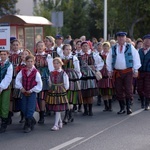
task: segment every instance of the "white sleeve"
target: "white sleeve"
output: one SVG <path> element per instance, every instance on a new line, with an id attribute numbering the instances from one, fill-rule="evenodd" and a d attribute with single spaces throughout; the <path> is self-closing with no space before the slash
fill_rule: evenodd
<path id="1" fill-rule="evenodd" d="M 39 93 L 42 89 L 43 84 L 42 81 L 41 76 L 39 72 L 38 73 L 37 71 L 35 80 L 37 83 L 37 85 L 33 87 L 30 91 L 32 92 Z"/>
<path id="2" fill-rule="evenodd" d="M 111 48 L 106 58 L 106 62 L 107 70 L 110 72 L 114 71 L 112 69 L 112 50 Z"/>
<path id="3" fill-rule="evenodd" d="M 1 82 L 0 85 L 0 87 L 2 90 L 7 89 L 10 84 L 12 80 L 13 72 L 13 67 L 11 63 L 10 65 L 7 69 L 7 70 L 6 74 L 4 78 Z"/>
<path id="4" fill-rule="evenodd" d="M 48 63 L 48 68 L 50 72 L 54 70 L 53 61 L 53 59 L 51 55 L 49 53 L 46 59 Z"/>
<path id="5" fill-rule="evenodd" d="M 103 60 L 99 55 L 100 54 L 94 53 L 93 55 L 95 62 L 95 67 L 97 71 L 101 70 L 102 69 L 104 65 L 104 61 Z"/>
<path id="6" fill-rule="evenodd" d="M 56 52 L 57 50 L 57 54 L 61 57 L 63 56 L 63 52 L 61 48 L 57 47 Z"/>
<path id="7" fill-rule="evenodd" d="M 82 75 L 80 69 L 79 61 L 77 57 L 75 56 L 73 56 L 73 59 L 74 69 L 77 73 L 79 78 L 81 78 Z"/>
<path id="8" fill-rule="evenodd" d="M 69 88 L 69 79 L 68 75 L 64 72 L 63 76 L 64 86 L 67 91 Z"/>
<path id="9" fill-rule="evenodd" d="M 23 88 L 22 83 L 22 71 L 20 71 L 17 75 L 15 81 L 15 88 L 20 89 L 21 89 Z"/>
<path id="10" fill-rule="evenodd" d="M 134 70 L 138 70 L 141 66 L 141 62 L 139 54 L 137 50 L 131 45 L 132 54 L 133 58 L 133 68 Z"/>

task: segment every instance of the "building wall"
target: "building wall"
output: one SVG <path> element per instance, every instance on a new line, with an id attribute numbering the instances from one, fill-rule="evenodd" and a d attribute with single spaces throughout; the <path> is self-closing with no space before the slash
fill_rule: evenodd
<path id="1" fill-rule="evenodd" d="M 32 16 L 33 14 L 34 9 L 35 5 L 37 5 L 39 2 L 39 0 L 18 0 L 18 2 L 16 4 L 16 10 L 19 10 L 18 14 L 23 15 L 28 15 Z"/>

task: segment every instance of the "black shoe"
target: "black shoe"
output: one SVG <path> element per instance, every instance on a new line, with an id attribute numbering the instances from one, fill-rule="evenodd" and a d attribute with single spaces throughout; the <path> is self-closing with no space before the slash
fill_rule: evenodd
<path id="1" fill-rule="evenodd" d="M 101 106 L 101 95 L 98 95 L 97 98 L 97 105 L 100 106 Z"/>
<path id="2" fill-rule="evenodd" d="M 87 116 L 88 115 L 87 104 L 84 104 L 84 111 L 83 116 Z"/>
<path id="3" fill-rule="evenodd" d="M 9 111 L 7 123 L 7 125 L 11 125 L 12 124 L 12 120 L 13 112 Z"/>
<path id="4" fill-rule="evenodd" d="M 40 114 L 40 118 L 38 122 L 40 124 L 44 124 L 44 120 L 45 122 L 44 118 L 44 114 L 45 112 L 44 111 L 40 111 L 39 114 Z"/>
<path id="5" fill-rule="evenodd" d="M 117 114 L 123 114 L 127 111 L 123 110 L 119 110 L 121 111 L 117 112 Z"/>
<path id="6" fill-rule="evenodd" d="M 104 100 L 104 104 L 105 108 L 104 108 L 103 112 L 109 111 L 108 103 L 107 100 Z"/>
<path id="7" fill-rule="evenodd" d="M 132 110 L 130 109 L 127 110 L 127 115 L 132 114 Z"/>
<path id="8" fill-rule="evenodd" d="M 89 104 L 89 114 L 87 115 L 92 116 L 93 116 L 92 108 L 92 104 Z"/>
<path id="9" fill-rule="evenodd" d="M 8 118 L 1 118 L 1 124 L 0 133 L 4 133 L 6 131 Z"/>
<path id="10" fill-rule="evenodd" d="M 71 109 L 70 108 L 69 113 L 68 122 L 73 122 L 74 121 L 73 114 L 72 115 L 73 110 Z"/>
<path id="11" fill-rule="evenodd" d="M 63 121 L 63 123 L 65 126 L 68 122 L 69 114 L 69 110 L 67 110 L 66 109 L 65 114 Z"/>

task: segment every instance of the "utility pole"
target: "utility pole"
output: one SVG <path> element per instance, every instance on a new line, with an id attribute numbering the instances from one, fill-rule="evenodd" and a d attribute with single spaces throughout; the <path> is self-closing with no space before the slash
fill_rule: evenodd
<path id="1" fill-rule="evenodd" d="M 107 0 L 104 0 L 104 41 L 107 41 Z"/>

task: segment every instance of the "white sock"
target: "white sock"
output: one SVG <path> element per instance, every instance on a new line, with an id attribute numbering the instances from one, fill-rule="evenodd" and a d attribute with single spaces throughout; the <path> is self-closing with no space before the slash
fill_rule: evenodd
<path id="1" fill-rule="evenodd" d="M 60 113 L 60 116 L 59 123 L 62 123 L 61 115 L 61 111 Z"/>
<path id="2" fill-rule="evenodd" d="M 57 127 L 60 120 L 60 112 L 56 112 L 55 115 L 55 124 Z"/>

